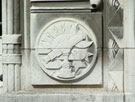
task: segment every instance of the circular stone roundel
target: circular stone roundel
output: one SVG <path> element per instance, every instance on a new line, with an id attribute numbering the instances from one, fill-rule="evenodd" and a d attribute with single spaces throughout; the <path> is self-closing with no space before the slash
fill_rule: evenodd
<path id="1" fill-rule="evenodd" d="M 77 20 L 69 18 L 60 18 L 62 19 L 57 19 L 46 25 L 40 33 L 37 39 L 36 44 L 36 55 L 41 68 L 46 74 L 55 79 L 64 81 L 68 80 L 72 81 L 83 77 L 89 73 L 87 72 L 90 72 L 96 60 L 97 54 L 97 49 L 96 40 L 94 34 L 91 29 L 81 22 Z"/>

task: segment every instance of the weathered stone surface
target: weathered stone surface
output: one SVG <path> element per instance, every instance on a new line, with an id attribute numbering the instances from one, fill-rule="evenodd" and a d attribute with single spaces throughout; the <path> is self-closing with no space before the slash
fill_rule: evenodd
<path id="1" fill-rule="evenodd" d="M 135 56 L 134 19 L 135 0 L 130 0 L 126 1 L 120 0 L 103 0 L 104 5 L 98 0 L 93 0 L 81 2 L 36 2 L 29 0 L 3 0 L 3 12 L 5 12 L 3 18 L 3 33 L 5 34 L 3 37 L 3 66 L 4 82 L 3 86 L 4 91 L 9 93 L 0 94 L 0 102 L 134 102 L 135 84 L 135 66 L 134 62 Z M 0 88 L 0 93 L 2 92 L 2 88 Z M 23 17 L 20 17 L 20 12 Z M 22 35 L 22 41 L 20 40 Z"/>
<path id="2" fill-rule="evenodd" d="M 81 94 L 75 93 L 64 93 L 66 94 L 62 93 L 17 93 L 15 94 L 0 94 L 0 102 L 124 102 L 124 95 L 122 94 L 118 94 L 116 93 L 112 94 L 110 93 L 96 94 L 82 93 L 84 94 L 79 93 Z M 129 100 L 128 102 L 130 102 Z"/>

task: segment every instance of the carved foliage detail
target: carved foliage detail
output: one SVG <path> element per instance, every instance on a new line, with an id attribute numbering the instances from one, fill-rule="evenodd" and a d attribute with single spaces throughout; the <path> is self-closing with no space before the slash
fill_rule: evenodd
<path id="1" fill-rule="evenodd" d="M 89 32 L 86 28 L 79 23 L 75 21 L 69 20 L 71 19 L 67 19 L 65 20 L 58 20 L 49 24 L 42 30 L 37 39 L 36 48 L 36 52 L 37 58 L 41 67 L 43 70 L 45 72 L 50 76 L 56 79 L 61 80 L 73 80 L 81 77 L 88 73 L 92 67 L 96 59 L 97 52 L 96 47 L 95 39 L 92 31 Z"/>

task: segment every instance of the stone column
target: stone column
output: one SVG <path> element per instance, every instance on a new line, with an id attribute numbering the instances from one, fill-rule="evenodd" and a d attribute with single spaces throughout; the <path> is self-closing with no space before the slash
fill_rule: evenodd
<path id="1" fill-rule="evenodd" d="M 21 89 L 21 80 L 20 76 L 21 60 L 21 42 L 20 25 L 20 11 L 19 7 L 20 3 L 20 0 L 2 0 L 3 4 L 2 3 L 3 9 L 3 35 L 2 39 L 3 47 L 3 55 L 2 53 L 3 60 L 2 58 L 3 64 L 3 74 L 4 82 L 3 86 L 4 92 L 13 91 L 17 91 Z"/>

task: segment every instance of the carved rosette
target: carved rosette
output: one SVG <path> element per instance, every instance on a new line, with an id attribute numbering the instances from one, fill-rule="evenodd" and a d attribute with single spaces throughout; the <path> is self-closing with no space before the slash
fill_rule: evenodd
<path id="1" fill-rule="evenodd" d="M 57 19 L 53 21 L 46 25 L 40 33 L 37 39 L 36 44 L 36 55 L 39 63 L 42 69 L 46 74 L 55 79 L 60 80 L 66 81 L 67 80 L 75 80 L 81 78 L 90 73 L 93 67 L 96 60 L 97 54 L 97 49 L 96 40 L 94 34 L 91 29 L 81 22 L 80 21 L 68 18 L 60 18 L 62 19 Z"/>

